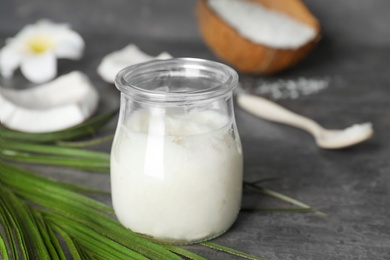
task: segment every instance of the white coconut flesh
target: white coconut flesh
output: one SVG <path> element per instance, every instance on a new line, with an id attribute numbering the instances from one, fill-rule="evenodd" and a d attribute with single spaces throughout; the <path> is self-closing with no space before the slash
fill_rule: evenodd
<path id="1" fill-rule="evenodd" d="M 267 8 L 260 4 L 261 3 L 245 0 L 209 0 L 208 4 L 219 16 L 223 20 L 232 27 L 242 36 L 257 44 L 265 45 L 269 47 L 283 49 L 296 49 L 304 45 L 314 39 L 317 34 L 315 29 L 281 12 Z"/>
<path id="2" fill-rule="evenodd" d="M 83 122 L 95 112 L 98 104 L 99 96 L 97 91 L 86 75 L 77 71 L 62 76 L 46 84 L 25 90 L 17 90 L 0 87 L 0 119 L 2 124 L 9 128 L 20 131 L 33 133 L 57 131 L 74 126 Z"/>
<path id="3" fill-rule="evenodd" d="M 122 49 L 111 53 L 105 56 L 98 67 L 97 72 L 106 82 L 110 83 L 114 83 L 116 74 L 125 67 L 139 63 L 149 61 L 155 59 L 168 59 L 173 57 L 168 53 L 164 52 L 155 57 L 149 55 L 141 51 L 137 46 L 133 44 L 129 44 L 129 45 Z"/>

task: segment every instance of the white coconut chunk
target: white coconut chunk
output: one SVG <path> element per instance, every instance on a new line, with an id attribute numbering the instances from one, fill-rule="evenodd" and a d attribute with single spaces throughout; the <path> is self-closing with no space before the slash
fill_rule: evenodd
<path id="1" fill-rule="evenodd" d="M 17 90 L 0 87 L 0 119 L 2 124 L 9 128 L 20 131 L 33 133 L 57 131 L 74 126 L 83 122 L 94 113 L 97 107 L 99 99 L 99 94 L 86 75 L 81 72 L 75 71 L 57 78 L 51 82 L 32 88 L 24 90 Z"/>
<path id="2" fill-rule="evenodd" d="M 265 7 L 259 3 L 246 0 L 209 0 L 208 2 L 211 8 L 224 20 L 231 26 L 237 30 L 241 35 L 255 43 L 264 45 L 275 48 L 288 49 L 296 49 L 304 45 L 316 37 L 316 31 L 311 27 L 293 18 L 286 14 Z"/>
<path id="3" fill-rule="evenodd" d="M 129 45 L 122 49 L 111 53 L 105 56 L 98 67 L 97 72 L 106 82 L 110 83 L 114 83 L 116 75 L 119 71 L 128 66 L 148 61 L 155 59 L 168 59 L 173 57 L 168 53 L 164 52 L 155 57 L 149 55 L 141 51 L 137 46 L 133 44 L 129 44 Z"/>

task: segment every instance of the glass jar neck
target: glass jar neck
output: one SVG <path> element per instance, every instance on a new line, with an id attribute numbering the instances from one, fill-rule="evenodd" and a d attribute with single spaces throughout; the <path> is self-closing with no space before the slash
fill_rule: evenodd
<path id="1" fill-rule="evenodd" d="M 180 106 L 190 103 L 196 103 L 211 102 L 229 97 L 236 86 L 238 82 L 238 75 L 232 68 L 220 63 L 206 60 L 189 58 L 175 58 L 177 59 L 158 60 L 134 65 L 126 68 L 119 72 L 116 78 L 116 85 L 119 90 L 128 97 L 140 103 L 152 103 L 167 106 L 173 105 Z"/>

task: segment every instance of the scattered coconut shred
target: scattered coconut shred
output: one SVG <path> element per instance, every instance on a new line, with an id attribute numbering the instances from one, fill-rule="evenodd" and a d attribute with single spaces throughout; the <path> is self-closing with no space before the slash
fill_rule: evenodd
<path id="1" fill-rule="evenodd" d="M 259 3 L 246 0 L 209 0 L 210 7 L 223 19 L 238 31 L 240 34 L 258 44 L 262 44 L 276 48 L 289 49 L 295 49 L 300 47 L 307 43 L 316 37 L 316 33 L 314 29 L 304 23 L 300 22 L 285 14 L 265 7 Z"/>
<path id="2" fill-rule="evenodd" d="M 303 77 L 296 79 L 268 81 L 260 79 L 250 80 L 242 80 L 242 88 L 246 91 L 250 93 L 256 94 L 267 97 L 274 100 L 283 99 L 295 99 L 301 96 L 306 96 L 310 95 L 315 94 L 325 89 L 329 86 L 330 82 L 330 78 L 314 79 L 309 79 Z"/>

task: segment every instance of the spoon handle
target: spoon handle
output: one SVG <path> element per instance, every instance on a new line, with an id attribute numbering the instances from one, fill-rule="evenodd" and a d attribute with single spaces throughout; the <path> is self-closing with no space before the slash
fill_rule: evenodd
<path id="1" fill-rule="evenodd" d="M 245 110 L 257 116 L 267 120 L 284 124 L 296 127 L 301 129 L 307 131 L 315 136 L 318 136 L 322 130 L 322 128 L 319 124 L 312 120 L 308 118 L 304 117 L 286 109 L 279 105 L 266 99 L 262 98 L 258 96 L 247 94 L 239 94 L 237 97 L 237 102 L 240 107 Z"/>

